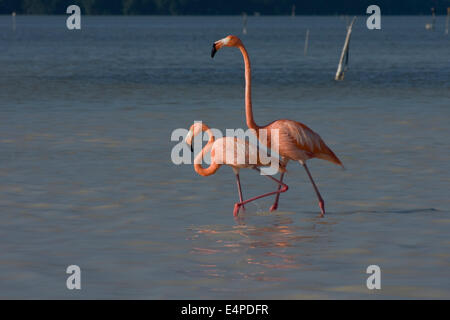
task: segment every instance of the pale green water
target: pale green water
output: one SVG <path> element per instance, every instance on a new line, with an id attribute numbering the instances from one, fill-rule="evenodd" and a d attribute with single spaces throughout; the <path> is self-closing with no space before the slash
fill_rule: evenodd
<path id="1" fill-rule="evenodd" d="M 255 118 L 262 125 L 280 117 L 301 121 L 316 130 L 345 163 L 346 172 L 321 160 L 311 160 L 310 168 L 324 196 L 328 213 L 324 219 L 318 218 L 317 200 L 302 168 L 291 162 L 286 181 L 291 189 L 281 197 L 280 211 L 268 213 L 272 198 L 249 205 L 246 213 L 237 221 L 231 216 L 237 194 L 232 170 L 224 167 L 213 177 L 199 177 L 190 166 L 174 166 L 170 159 L 172 129 L 188 127 L 196 119 L 218 129 L 245 127 L 243 103 L 243 61 L 238 50 L 221 50 L 213 61 L 209 54 L 212 42 L 231 33 L 240 35 L 241 17 L 84 17 L 81 32 L 66 31 L 64 17 L 17 17 L 17 31 L 11 32 L 11 17 L 1 16 L 0 21 L 0 187 L 0 298 L 9 298 L 450 298 L 449 174 L 450 38 L 443 33 L 443 18 L 438 19 L 437 32 L 425 32 L 426 17 L 384 17 L 381 31 L 368 31 L 361 16 L 355 26 L 351 45 L 350 68 L 343 83 L 332 81 L 345 35 L 345 21 L 337 17 L 249 17 L 248 35 L 242 37 L 251 55 L 254 70 L 253 89 Z M 273 184 L 252 172 L 241 172 L 245 197 L 273 190 Z M 382 271 L 382 290 L 374 293 L 366 289 L 366 269 L 369 264 L 378 264 Z M 82 291 L 67 291 L 65 268 L 74 263 L 82 269 Z M 309 56 L 302 56 L 305 30 L 310 29 Z"/>

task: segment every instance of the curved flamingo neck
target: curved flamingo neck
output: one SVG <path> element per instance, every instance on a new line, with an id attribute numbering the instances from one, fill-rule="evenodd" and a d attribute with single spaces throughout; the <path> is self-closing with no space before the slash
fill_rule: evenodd
<path id="1" fill-rule="evenodd" d="M 195 157 L 194 162 L 194 168 L 197 173 L 202 176 L 208 176 L 213 174 L 219 169 L 220 165 L 214 162 L 214 160 L 212 156 L 211 158 L 211 163 L 207 168 L 203 168 L 201 164 L 203 162 L 203 158 L 205 154 L 206 154 L 210 151 L 215 140 L 215 138 L 212 132 L 208 126 L 204 124 L 202 124 L 202 132 L 206 132 L 209 136 L 209 138 L 208 142 L 199 154 Z"/>
<path id="2" fill-rule="evenodd" d="M 256 124 L 254 120 L 252 108 L 251 89 L 251 70 L 250 59 L 248 53 L 243 44 L 239 44 L 238 47 L 242 53 L 245 65 L 245 79 L 246 83 L 245 90 L 245 102 L 246 118 L 247 126 L 251 129 L 257 130 L 260 127 Z"/>

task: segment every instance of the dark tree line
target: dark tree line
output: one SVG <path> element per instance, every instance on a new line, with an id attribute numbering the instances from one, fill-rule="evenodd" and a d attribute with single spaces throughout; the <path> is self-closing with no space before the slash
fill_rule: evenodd
<path id="1" fill-rule="evenodd" d="M 225 14 L 234 15 L 244 12 L 250 13 L 259 12 L 264 15 L 283 15 L 290 14 L 292 5 L 295 4 L 297 14 L 319 15 L 348 14 L 365 14 L 365 9 L 372 4 L 379 5 L 383 14 L 430 14 L 430 8 L 435 7 L 438 14 L 446 14 L 446 8 L 450 6 L 450 0 L 326 0 L 0 0 L 0 14 L 10 14 L 14 11 L 19 14 L 65 14 L 66 8 L 72 4 L 79 5 L 83 13 L 99 15 L 106 14 L 120 15 L 147 14 L 182 15 Z"/>

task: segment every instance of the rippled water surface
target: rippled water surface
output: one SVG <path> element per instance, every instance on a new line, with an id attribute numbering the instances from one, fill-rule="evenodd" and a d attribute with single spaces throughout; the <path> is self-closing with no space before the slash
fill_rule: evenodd
<path id="1" fill-rule="evenodd" d="M 317 201 L 304 171 L 298 164 L 290 163 L 286 180 L 290 190 L 282 196 L 278 213 L 267 212 L 273 199 L 266 198 L 250 205 L 238 220 L 231 215 L 237 195 L 232 169 L 223 167 L 212 177 L 199 177 L 190 165 L 175 166 L 170 160 L 171 150 L 178 143 L 169 139 L 174 128 L 188 128 L 195 119 L 218 129 L 245 127 L 243 95 L 243 64 L 239 50 L 226 48 L 210 59 L 211 43 L 231 33 L 241 35 L 241 17 L 83 17 L 81 31 L 67 31 L 64 17 L 17 17 L 17 30 L 13 33 L 10 16 L 0 16 L 0 298 L 270 298 L 275 299 L 330 298 L 450 298 L 450 215 L 450 126 L 450 37 L 444 34 L 444 17 L 438 17 L 435 32 L 425 31 L 426 17 L 383 17 L 381 31 L 367 31 L 364 16 L 357 19 L 351 43 L 350 64 L 345 81 L 337 83 L 333 79 L 345 34 L 345 19 L 340 17 L 249 17 L 248 34 L 242 37 L 252 60 L 255 121 L 262 125 L 280 117 L 303 122 L 318 132 L 345 164 L 346 171 L 321 160 L 310 160 L 310 169 L 325 199 L 327 216 L 319 219 Z M 273 183 L 253 172 L 241 172 L 245 198 L 275 189 Z M 366 289 L 366 267 L 374 263 L 382 267 L 382 289 L 375 292 Z M 66 266 L 79 265 L 82 271 L 82 290 L 77 292 L 66 290 Z M 304 36 L 310 28 L 309 55 L 303 56 Z"/>

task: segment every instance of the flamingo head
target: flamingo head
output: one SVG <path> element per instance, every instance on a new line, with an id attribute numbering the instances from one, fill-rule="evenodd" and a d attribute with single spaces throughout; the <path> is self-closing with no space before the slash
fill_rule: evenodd
<path id="1" fill-rule="evenodd" d="M 221 49 L 221 48 L 225 46 L 230 47 L 236 47 L 243 44 L 242 43 L 241 40 L 237 37 L 233 35 L 230 35 L 226 37 L 213 43 L 213 47 L 211 53 L 211 57 L 213 58 L 217 51 Z"/>
<path id="2" fill-rule="evenodd" d="M 196 136 L 203 131 L 203 126 L 201 122 L 195 122 L 190 128 L 188 133 L 185 139 L 186 144 L 190 146 L 192 153 L 193 151 L 193 140 L 195 136 Z"/>

